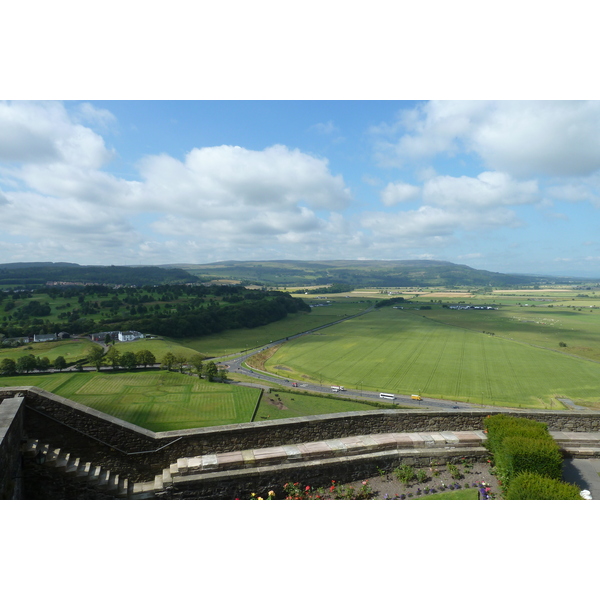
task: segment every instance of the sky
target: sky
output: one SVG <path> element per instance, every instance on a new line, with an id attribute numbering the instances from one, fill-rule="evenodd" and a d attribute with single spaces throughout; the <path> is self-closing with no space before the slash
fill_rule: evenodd
<path id="1" fill-rule="evenodd" d="M 580 18 L 592 4 L 574 0 L 573 13 L 506 0 L 500 10 L 473 0 L 411 4 L 374 0 L 366 11 L 347 3 L 306 1 L 302 11 L 268 0 L 249 4 L 230 0 L 211 6 L 182 0 L 166 11 L 146 2 L 105 0 L 101 7 L 60 0 L 50 6 L 40 2 L 33 22 L 26 2 L 8 7 L 0 49 L 4 57 L 0 86 L 0 263 L 37 261 L 70 262 L 93 265 L 203 264 L 226 260 L 433 259 L 499 272 L 600 277 L 600 101 L 594 84 L 595 20 Z"/>
<path id="2" fill-rule="evenodd" d="M 226 260 L 432 259 L 500 272 L 600 277 L 600 101 L 374 101 L 331 100 L 55 101 L 0 101 L 0 262 L 63 261 L 85 264 L 203 264 Z"/>

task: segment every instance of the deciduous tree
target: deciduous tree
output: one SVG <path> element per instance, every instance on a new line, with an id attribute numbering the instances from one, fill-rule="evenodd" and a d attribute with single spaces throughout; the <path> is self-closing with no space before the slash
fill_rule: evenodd
<path id="1" fill-rule="evenodd" d="M 0 363 L 0 375 L 11 376 L 17 374 L 17 369 L 16 364 L 14 360 L 10 358 L 4 358 Z"/>
<path id="2" fill-rule="evenodd" d="M 105 360 L 104 350 L 101 346 L 95 345 L 87 352 L 87 362 L 92 365 L 96 367 L 98 372 Z"/>
<path id="3" fill-rule="evenodd" d="M 133 352 L 127 350 L 121 357 L 120 362 L 121 366 L 127 369 L 134 369 L 138 364 L 136 356 Z"/>
<path id="4" fill-rule="evenodd" d="M 172 352 L 167 352 L 163 357 L 162 362 L 162 366 L 168 370 L 170 371 L 173 366 L 175 363 L 175 357 Z"/>
<path id="5" fill-rule="evenodd" d="M 209 361 L 205 366 L 204 371 L 204 375 L 208 381 L 212 382 L 218 375 L 218 370 L 214 362 L 213 361 Z"/>
<path id="6" fill-rule="evenodd" d="M 32 354 L 19 357 L 16 363 L 16 368 L 19 373 L 28 373 L 36 368 L 36 360 L 35 355 Z"/>
<path id="7" fill-rule="evenodd" d="M 53 367 L 59 371 L 59 372 L 66 368 L 67 364 L 65 358 L 62 356 L 57 356 L 53 363 Z"/>

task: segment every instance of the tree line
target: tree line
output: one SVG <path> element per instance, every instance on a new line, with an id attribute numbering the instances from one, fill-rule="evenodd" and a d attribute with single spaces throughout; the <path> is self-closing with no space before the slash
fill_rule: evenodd
<path id="1" fill-rule="evenodd" d="M 158 364 L 167 371 L 176 370 L 182 373 L 188 371 L 196 373 L 199 377 L 203 377 L 210 381 L 217 379 L 224 381 L 228 378 L 226 370 L 218 369 L 214 361 L 206 361 L 206 357 L 200 354 L 189 356 L 182 353 L 167 352 L 159 362 L 153 353 L 145 348 L 135 353 L 131 351 L 121 352 L 115 346 L 111 346 L 106 354 L 101 346 L 94 346 L 87 353 L 85 363 L 89 364 L 99 371 L 104 366 L 110 366 L 113 370 L 145 368 Z M 52 362 L 46 357 L 42 357 L 29 354 L 20 357 L 16 360 L 9 358 L 4 358 L 0 363 L 0 376 L 7 376 L 25 375 L 34 372 L 46 372 L 52 369 L 61 372 L 69 366 L 64 356 L 58 356 Z M 82 371 L 83 367 L 81 363 L 76 363 L 76 370 Z"/>
<path id="2" fill-rule="evenodd" d="M 252 328 L 273 322 L 298 311 L 310 311 L 310 307 L 301 299 L 291 297 L 288 293 L 262 290 L 248 290 L 241 286 L 207 286 L 162 285 L 110 290 L 102 286 L 71 287 L 66 289 L 44 288 L 43 292 L 55 301 L 59 298 L 66 300 L 61 304 L 56 303 L 53 315 L 49 303 L 31 299 L 31 292 L 15 292 L 8 297 L 3 307 L 5 314 L 0 325 L 0 337 L 13 338 L 42 333 L 53 333 L 64 331 L 75 334 L 84 334 L 101 328 L 115 330 L 135 330 L 176 337 L 199 336 L 242 327 Z M 16 301 L 30 300 L 17 308 Z M 92 315 L 102 315 L 100 319 Z"/>

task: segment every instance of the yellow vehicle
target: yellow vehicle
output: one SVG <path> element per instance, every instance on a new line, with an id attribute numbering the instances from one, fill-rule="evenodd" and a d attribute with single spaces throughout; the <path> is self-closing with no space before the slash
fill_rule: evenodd
<path id="1" fill-rule="evenodd" d="M 419 395 L 411 395 L 411 400 L 421 401 L 422 399 L 423 398 Z"/>

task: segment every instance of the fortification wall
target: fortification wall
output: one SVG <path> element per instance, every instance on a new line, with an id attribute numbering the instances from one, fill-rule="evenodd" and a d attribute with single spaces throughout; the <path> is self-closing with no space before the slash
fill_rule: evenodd
<path id="1" fill-rule="evenodd" d="M 34 387 L 0 388 L 0 397 L 10 397 L 18 393 L 24 395 L 26 404 L 25 427 L 27 435 L 70 449 L 86 460 L 103 464 L 136 481 L 141 481 L 161 471 L 179 458 L 221 452 L 259 448 L 372 433 L 480 430 L 484 428 L 484 418 L 495 411 L 476 409 L 468 411 L 398 410 L 378 410 L 292 418 L 271 421 L 157 433 L 139 427 Z M 566 411 L 519 411 L 514 414 L 548 423 L 550 430 L 575 431 L 600 431 L 600 412 Z"/>
<path id="2" fill-rule="evenodd" d="M 7 396 L 0 401 L 0 499 L 20 499 L 22 495 L 22 473 L 20 448 L 23 430 L 24 412 L 24 399 Z"/>

